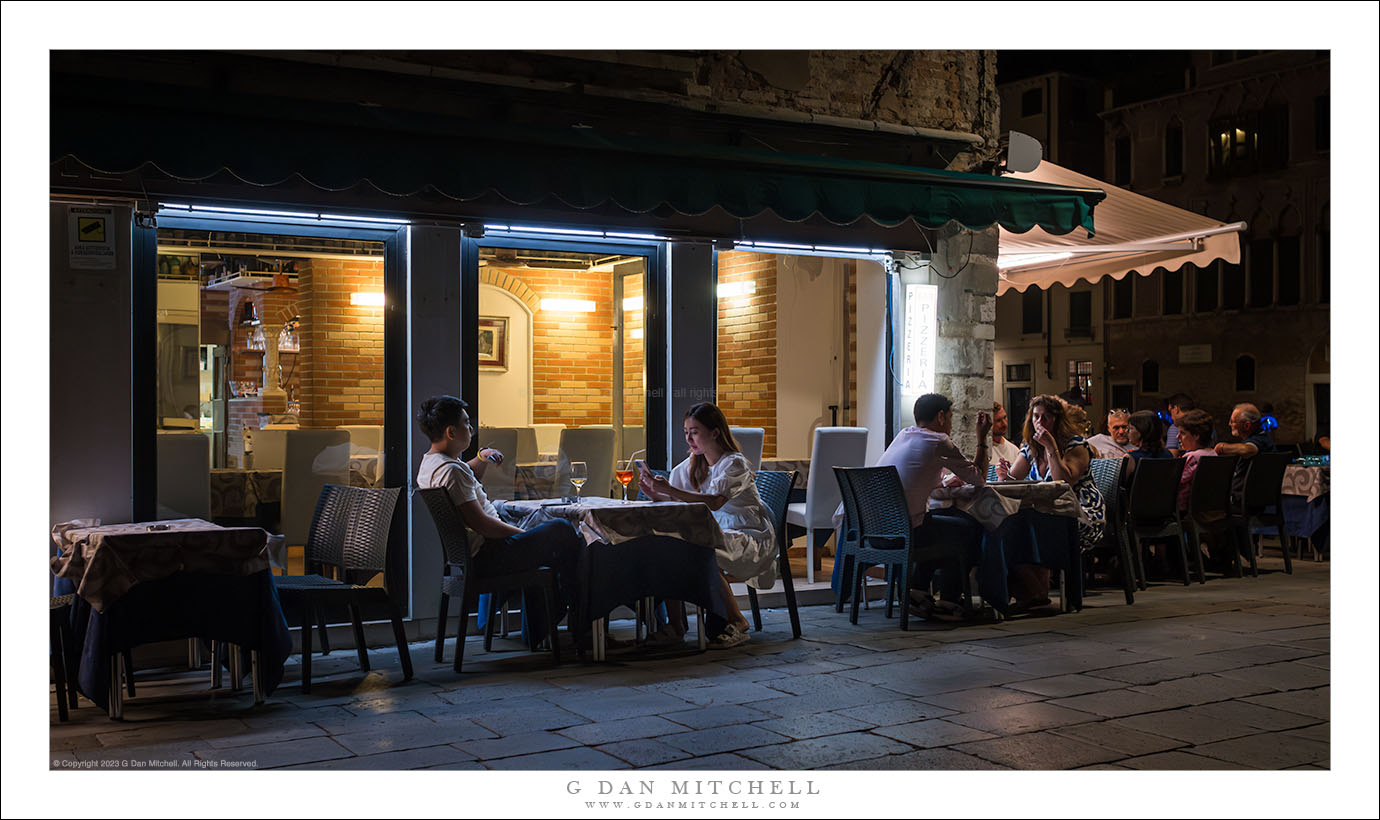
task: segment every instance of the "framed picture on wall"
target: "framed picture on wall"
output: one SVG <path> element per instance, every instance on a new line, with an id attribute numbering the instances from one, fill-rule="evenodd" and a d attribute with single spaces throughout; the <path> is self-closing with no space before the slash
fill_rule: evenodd
<path id="1" fill-rule="evenodd" d="M 508 370 L 508 342 L 507 337 L 508 317 L 480 316 L 478 323 L 478 362 L 480 370 L 503 371 Z"/>

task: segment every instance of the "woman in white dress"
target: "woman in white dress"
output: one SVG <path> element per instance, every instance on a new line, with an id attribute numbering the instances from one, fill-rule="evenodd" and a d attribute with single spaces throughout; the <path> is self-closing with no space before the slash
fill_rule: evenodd
<path id="1" fill-rule="evenodd" d="M 642 491 L 652 499 L 705 503 L 710 509 L 724 534 L 724 547 L 715 551 L 722 574 L 724 598 L 729 610 L 728 624 L 710 645 L 718 648 L 736 646 L 748 641 L 748 625 L 731 592 L 730 581 L 743 581 L 756 589 L 769 589 L 776 581 L 776 538 L 769 511 L 757 492 L 754 476 L 748 461 L 742 453 L 721 410 L 711 403 L 700 403 L 691 408 L 684 417 L 683 430 L 690 455 L 672 470 L 668 479 L 644 470 L 639 480 Z"/>

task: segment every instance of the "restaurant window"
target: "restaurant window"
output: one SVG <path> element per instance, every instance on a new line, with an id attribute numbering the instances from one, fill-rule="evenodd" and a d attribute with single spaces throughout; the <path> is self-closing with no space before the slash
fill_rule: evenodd
<path id="1" fill-rule="evenodd" d="M 1141 393 L 1159 393 L 1159 370 L 1157 361 L 1153 360 L 1147 360 L 1141 364 Z"/>
<path id="2" fill-rule="evenodd" d="M 1113 282 L 1113 318 L 1118 319 L 1132 318 L 1135 273 L 1130 273 Z"/>
<path id="3" fill-rule="evenodd" d="M 1296 235 L 1282 237 L 1278 240 L 1276 252 L 1277 292 L 1276 303 L 1283 306 L 1299 305 L 1301 296 L 1300 238 Z"/>
<path id="4" fill-rule="evenodd" d="M 1314 126 L 1315 148 L 1316 152 L 1325 152 L 1330 150 L 1330 95 L 1315 96 L 1314 113 Z"/>
<path id="5" fill-rule="evenodd" d="M 1113 183 L 1119 186 L 1130 187 L 1132 180 L 1132 143 L 1129 135 L 1117 136 L 1114 142 L 1114 166 Z"/>
<path id="6" fill-rule="evenodd" d="M 1191 265 L 1185 266 L 1193 271 L 1195 295 L 1194 312 L 1204 313 L 1216 310 L 1218 303 L 1218 285 L 1219 281 L 1218 272 L 1215 266 L 1200 268 Z"/>
<path id="7" fill-rule="evenodd" d="M 1235 391 L 1240 392 L 1254 392 L 1256 383 L 1256 366 L 1255 359 L 1249 355 L 1242 355 L 1235 360 Z"/>
<path id="8" fill-rule="evenodd" d="M 1005 367 L 1005 381 L 1020 383 L 1032 381 L 1033 366 L 1029 363 L 1022 363 L 1018 364 L 1007 364 Z"/>
<path id="9" fill-rule="evenodd" d="M 1183 173 L 1183 128 L 1179 122 L 1175 121 L 1166 126 L 1164 138 L 1164 177 L 1180 177 Z"/>
<path id="10" fill-rule="evenodd" d="M 1326 304 L 1330 302 L 1330 232 L 1325 231 L 1319 234 L 1319 303 Z"/>
<path id="11" fill-rule="evenodd" d="M 1043 291 L 1036 287 L 1030 286 L 1022 294 L 1022 334 L 1038 334 L 1043 332 Z"/>
<path id="12" fill-rule="evenodd" d="M 1241 263 L 1231 264 L 1219 261 L 1222 284 L 1221 291 L 1221 304 L 1224 309 L 1233 310 L 1240 310 L 1245 305 L 1245 269 Z"/>
<path id="13" fill-rule="evenodd" d="M 1184 274 L 1182 268 L 1173 271 L 1160 268 L 1159 272 L 1162 280 L 1162 314 L 1167 316 L 1172 315 L 1179 315 L 1183 313 L 1184 283 Z"/>
<path id="14" fill-rule="evenodd" d="M 1021 96 L 1021 117 L 1027 117 L 1035 116 L 1043 113 L 1043 91 L 1039 88 L 1034 88 L 1023 92 Z"/>
<path id="15" fill-rule="evenodd" d="M 1092 291 L 1076 291 L 1069 293 L 1069 326 L 1067 335 L 1071 337 L 1086 337 L 1091 338 L 1093 334 L 1092 325 Z"/>
<path id="16" fill-rule="evenodd" d="M 1067 365 L 1067 389 L 1071 391 L 1077 388 L 1087 403 L 1091 404 L 1093 400 L 1093 361 L 1086 361 L 1068 360 Z"/>
<path id="17" fill-rule="evenodd" d="M 488 468 L 482 481 L 490 498 L 621 497 L 622 488 L 616 481 L 617 466 L 646 447 L 646 402 L 643 316 L 648 257 L 623 251 L 555 242 L 502 241 L 492 238 L 478 245 L 478 380 L 476 417 L 478 447 L 495 447 L 506 454 L 500 469 Z"/>
<path id="18" fill-rule="evenodd" d="M 1273 289 L 1274 271 L 1274 241 L 1269 239 L 1257 239 L 1251 241 L 1249 247 L 1249 284 L 1248 305 L 1253 308 L 1263 308 L 1272 304 L 1274 297 Z"/>
<path id="19" fill-rule="evenodd" d="M 204 517 L 221 524 L 259 526 L 287 536 L 289 574 L 304 572 L 303 553 L 320 486 L 328 483 L 368 487 L 382 486 L 384 466 L 384 244 L 380 241 L 240 233 L 161 227 L 157 230 L 157 517 Z"/>

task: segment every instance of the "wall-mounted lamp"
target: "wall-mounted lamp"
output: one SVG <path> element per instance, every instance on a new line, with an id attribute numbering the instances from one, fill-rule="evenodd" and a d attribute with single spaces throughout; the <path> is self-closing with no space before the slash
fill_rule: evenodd
<path id="1" fill-rule="evenodd" d="M 350 301 L 353 306 L 382 307 L 385 305 L 385 295 L 381 292 L 356 292 L 351 294 Z"/>
<path id="2" fill-rule="evenodd" d="M 625 312 L 639 311 L 643 309 L 644 301 L 642 296 L 632 296 L 623 299 L 622 307 Z"/>
<path id="3" fill-rule="evenodd" d="M 641 328 L 635 328 L 631 330 L 631 338 L 635 340 L 640 340 L 644 338 L 644 330 Z"/>
<path id="4" fill-rule="evenodd" d="M 732 282 L 719 284 L 717 288 L 717 295 L 719 299 L 739 297 L 750 295 L 756 293 L 756 285 L 755 280 L 748 280 L 746 281 Z"/>
<path id="5" fill-rule="evenodd" d="M 588 300 L 564 299 L 544 299 L 540 300 L 540 307 L 542 311 L 577 313 L 590 313 L 595 311 L 596 307 L 595 302 Z"/>

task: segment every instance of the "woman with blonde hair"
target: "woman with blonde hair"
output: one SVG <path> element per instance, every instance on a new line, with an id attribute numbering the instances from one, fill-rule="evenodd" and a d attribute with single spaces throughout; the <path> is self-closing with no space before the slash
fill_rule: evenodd
<path id="1" fill-rule="evenodd" d="M 722 411 L 712 403 L 704 402 L 692 406 L 684 415 L 683 430 L 690 455 L 672 470 L 668 479 L 644 470 L 640 478 L 641 491 L 654 500 L 704 503 L 709 507 L 723 532 L 725 545 L 715 552 L 724 588 L 724 599 L 730 611 L 727 624 L 710 645 L 716 648 L 736 646 L 748 640 L 748 623 L 738 608 L 730 587 L 730 580 L 741 580 L 758 589 L 769 589 L 776 581 L 776 538 L 769 511 L 757 492 L 754 476 L 747 458 L 742 454 Z"/>

